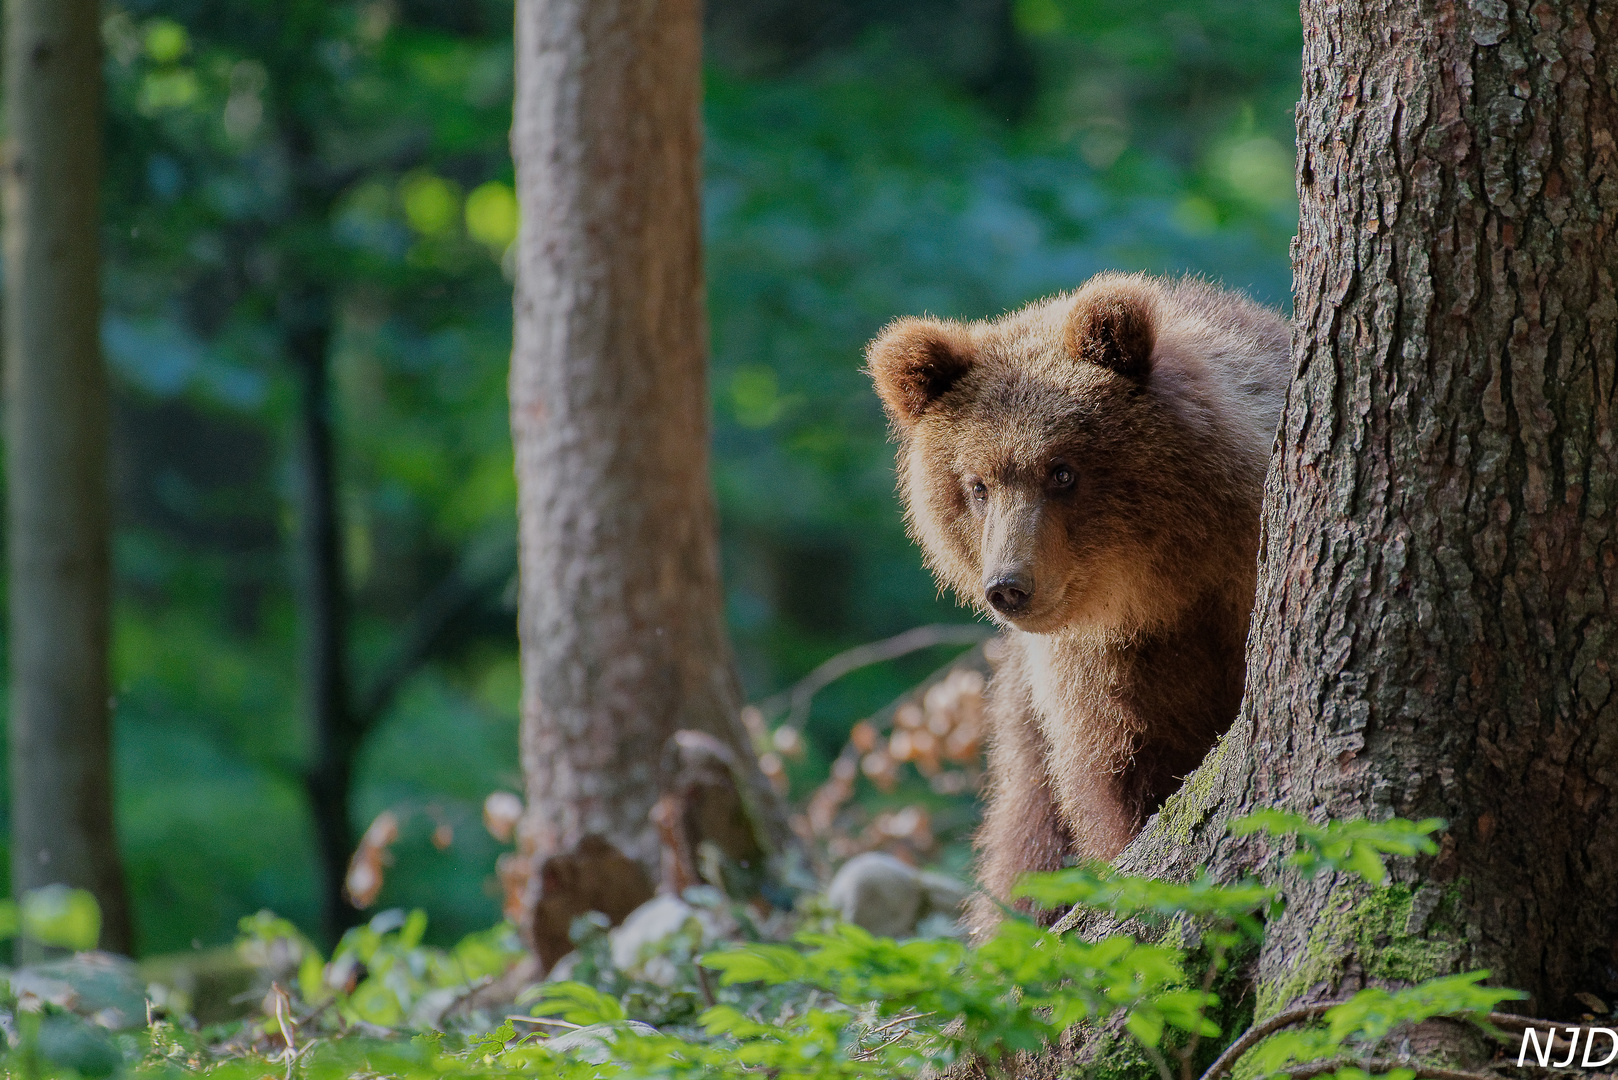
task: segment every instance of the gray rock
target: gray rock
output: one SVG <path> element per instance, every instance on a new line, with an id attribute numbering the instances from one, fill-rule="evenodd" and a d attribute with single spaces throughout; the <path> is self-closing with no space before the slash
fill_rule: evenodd
<path id="1" fill-rule="evenodd" d="M 958 918 L 971 890 L 963 883 L 935 872 L 925 871 L 918 875 L 926 896 L 927 909 L 924 915 L 946 915 L 952 919 Z"/>
<path id="2" fill-rule="evenodd" d="M 827 889 L 827 900 L 844 919 L 876 935 L 898 938 L 915 935 L 919 925 L 930 916 L 941 916 L 951 924 L 958 916 L 960 906 L 968 894 L 965 886 L 942 875 L 919 871 L 887 853 L 869 852 L 854 857 L 840 868 Z"/>
<path id="3" fill-rule="evenodd" d="M 19 969 L 9 975 L 14 993 L 27 994 L 77 1013 L 104 1028 L 119 1030 L 142 1026 L 145 1022 L 146 997 L 137 966 L 126 958 L 107 953 L 91 951 L 78 953 L 66 958 Z"/>
<path id="4" fill-rule="evenodd" d="M 664 986 L 672 986 L 680 977 L 674 953 L 682 958 L 693 956 L 722 938 L 726 929 L 712 910 L 696 907 L 680 898 L 665 894 L 647 901 L 626 917 L 621 925 L 609 931 L 610 953 L 614 967 L 630 977 Z"/>

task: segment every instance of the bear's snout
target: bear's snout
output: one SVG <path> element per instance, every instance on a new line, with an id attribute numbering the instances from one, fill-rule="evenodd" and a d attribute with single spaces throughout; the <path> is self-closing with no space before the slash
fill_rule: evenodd
<path id="1" fill-rule="evenodd" d="M 985 599 L 1000 614 L 1010 618 L 1026 612 L 1034 591 L 1031 577 L 1021 574 L 1002 574 L 985 585 Z"/>

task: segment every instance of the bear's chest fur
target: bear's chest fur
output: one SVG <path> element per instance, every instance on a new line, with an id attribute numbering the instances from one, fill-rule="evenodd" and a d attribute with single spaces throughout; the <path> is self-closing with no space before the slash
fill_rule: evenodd
<path id="1" fill-rule="evenodd" d="M 1120 641 L 1085 630 L 1045 635 L 1010 632 L 1007 644 L 1022 657 L 1004 673 L 1024 681 L 1056 801 L 1079 849 L 1091 857 L 1111 858 L 1201 759 L 1208 746 L 1227 728 L 1240 702 L 1247 611 L 1212 601 L 1190 612 L 1182 623 Z"/>

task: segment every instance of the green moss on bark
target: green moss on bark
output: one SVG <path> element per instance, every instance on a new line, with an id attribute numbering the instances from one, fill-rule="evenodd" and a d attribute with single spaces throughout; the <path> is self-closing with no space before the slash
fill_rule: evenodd
<path id="1" fill-rule="evenodd" d="M 1181 788 L 1166 800 L 1151 825 L 1151 831 L 1183 844 L 1191 841 L 1195 829 L 1201 826 L 1219 803 L 1219 784 L 1232 741 L 1227 737 L 1221 740 L 1200 767 L 1186 778 Z"/>
<path id="2" fill-rule="evenodd" d="M 1440 893 L 1431 885 L 1416 891 L 1402 883 L 1364 891 L 1363 887 L 1340 886 L 1331 892 L 1296 964 L 1287 978 L 1259 987 L 1258 1016 L 1273 1015 L 1322 984 L 1334 988 L 1352 963 L 1358 967 L 1370 982 L 1410 984 L 1452 971 L 1461 951 L 1458 945 L 1442 936 L 1448 925 L 1444 913 L 1451 903 L 1453 893 Z"/>

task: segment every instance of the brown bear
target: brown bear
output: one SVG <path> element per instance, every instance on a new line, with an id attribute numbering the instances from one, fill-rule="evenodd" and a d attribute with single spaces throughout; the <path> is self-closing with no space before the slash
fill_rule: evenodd
<path id="1" fill-rule="evenodd" d="M 1005 901 L 1017 876 L 1079 859 L 1113 859 L 1233 722 L 1243 690 L 1245 641 L 1253 602 L 1263 480 L 1289 376 L 1288 324 L 1277 312 L 1205 282 L 1108 273 L 1079 288 L 988 322 L 897 319 L 868 347 L 869 370 L 899 441 L 898 472 L 910 532 L 939 580 L 1003 627 L 1005 646 L 988 690 L 989 776 L 985 821 L 977 837 L 980 882 L 989 896 Z M 985 897 L 970 916 L 976 934 L 996 922 L 997 906 Z"/>

